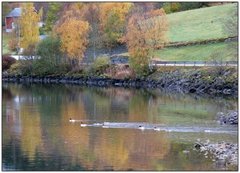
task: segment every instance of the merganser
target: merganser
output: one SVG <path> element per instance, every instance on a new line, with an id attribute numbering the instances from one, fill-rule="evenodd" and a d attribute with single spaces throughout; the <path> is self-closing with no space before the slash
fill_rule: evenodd
<path id="1" fill-rule="evenodd" d="M 70 117 L 69 122 L 76 122 L 76 120 L 74 120 L 71 118 Z"/>
<path id="2" fill-rule="evenodd" d="M 80 126 L 82 127 L 86 127 L 87 125 L 88 124 L 83 124 L 83 122 L 81 122 Z"/>
<path id="3" fill-rule="evenodd" d="M 158 127 L 154 127 L 154 130 L 158 131 L 162 130 Z"/>
<path id="4" fill-rule="evenodd" d="M 140 125 L 139 125 L 138 128 L 142 130 L 146 129 L 142 126 Z"/>

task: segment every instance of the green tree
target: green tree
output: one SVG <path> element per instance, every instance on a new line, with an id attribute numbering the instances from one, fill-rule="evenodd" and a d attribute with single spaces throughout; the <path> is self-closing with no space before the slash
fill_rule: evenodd
<path id="1" fill-rule="evenodd" d="M 167 14 L 176 12 L 180 11 L 181 7 L 181 3 L 175 2 L 168 2 L 163 4 L 163 8 Z"/>
<path id="2" fill-rule="evenodd" d="M 58 64 L 62 63 L 62 59 L 60 47 L 61 47 L 60 39 L 58 38 L 51 37 L 47 37 L 47 38 L 43 40 L 39 43 L 37 47 L 37 51 L 36 54 L 41 57 L 39 58 L 51 64 L 56 65 L 60 65 Z"/>
<path id="3" fill-rule="evenodd" d="M 42 74 L 46 75 L 47 74 L 62 73 L 66 72 L 66 66 L 64 66 L 64 60 L 62 56 L 61 49 L 61 45 L 60 40 L 59 38 L 51 37 L 47 37 L 47 38 L 43 40 L 38 44 L 36 53 L 39 58 L 34 61 L 33 66 L 33 72 L 36 74 Z"/>
<path id="4" fill-rule="evenodd" d="M 46 24 L 44 28 L 45 31 L 47 32 L 51 32 L 54 25 L 58 18 L 58 15 L 57 15 L 59 12 L 62 6 L 62 3 L 56 2 L 52 2 L 49 4 L 49 8 L 47 14 Z"/>

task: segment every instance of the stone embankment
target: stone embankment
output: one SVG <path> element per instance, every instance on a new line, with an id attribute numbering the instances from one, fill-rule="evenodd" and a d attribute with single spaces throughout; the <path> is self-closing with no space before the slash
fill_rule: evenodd
<path id="1" fill-rule="evenodd" d="M 34 76 L 8 75 L 3 75 L 2 80 L 5 82 L 18 82 L 41 83 L 61 83 L 65 84 L 65 83 L 82 85 L 95 86 L 105 87 L 106 86 L 127 87 L 142 88 L 156 88 L 165 89 L 171 91 L 175 91 L 183 93 L 195 93 L 199 94 L 220 95 L 228 95 L 237 97 L 238 87 L 238 83 L 237 76 L 234 71 L 230 69 L 222 70 L 216 72 L 201 70 L 191 69 L 190 71 L 176 69 L 172 70 L 157 71 L 147 77 L 141 78 L 116 79 L 105 77 L 80 77 L 58 76 L 48 76 L 44 77 Z"/>
<path id="2" fill-rule="evenodd" d="M 198 142 L 195 143 L 194 147 L 198 150 L 205 155 L 206 158 L 211 157 L 212 159 L 216 164 L 217 165 L 222 167 L 237 166 L 238 164 L 238 144 L 234 144 L 226 142 L 211 143 L 208 141 L 204 143 Z"/>
<path id="3" fill-rule="evenodd" d="M 228 111 L 227 113 L 219 112 L 217 115 L 217 116 L 219 123 L 223 125 L 224 124 L 233 125 L 237 125 L 238 123 L 238 112 L 236 111 Z"/>

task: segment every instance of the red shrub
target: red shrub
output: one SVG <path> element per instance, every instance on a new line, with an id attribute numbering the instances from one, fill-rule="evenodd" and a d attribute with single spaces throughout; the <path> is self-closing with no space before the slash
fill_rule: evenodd
<path id="1" fill-rule="evenodd" d="M 8 70 L 11 66 L 13 64 L 16 62 L 16 59 L 8 55 L 3 55 L 2 58 L 2 71 Z"/>

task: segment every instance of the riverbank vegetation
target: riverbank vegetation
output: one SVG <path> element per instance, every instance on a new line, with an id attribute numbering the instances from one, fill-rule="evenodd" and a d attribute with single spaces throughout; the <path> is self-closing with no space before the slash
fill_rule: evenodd
<path id="1" fill-rule="evenodd" d="M 204 8 L 210 4 L 193 3 L 189 4 L 183 3 L 90 3 L 48 3 L 49 8 L 48 12 L 38 4 L 38 11 L 30 11 L 37 5 L 33 3 L 19 3 L 23 11 L 23 14 L 18 21 L 17 26 L 13 31 L 12 36 L 4 34 L 3 45 L 3 50 L 6 54 L 24 47 L 23 56 L 7 71 L 11 74 L 15 72 L 19 74 L 39 75 L 72 74 L 81 72 L 102 75 L 103 69 L 111 65 L 111 60 L 110 55 L 97 55 L 95 51 L 98 49 L 112 50 L 120 45 L 126 45 L 128 50 L 129 62 L 131 69 L 131 76 L 134 72 L 138 76 L 145 76 L 151 73 L 153 69 L 149 68 L 149 64 L 152 58 L 167 61 L 175 60 L 196 61 L 217 61 L 236 60 L 236 41 L 232 40 L 223 42 L 214 42 L 208 43 L 207 40 L 224 38 L 237 36 L 235 29 L 237 21 L 235 15 L 237 5 L 232 3 Z M 207 43 L 181 46 L 174 46 L 180 42 L 195 42 L 204 41 Z M 37 21 L 46 20 L 46 26 L 38 30 Z M 39 33 L 48 33 L 48 38 L 44 40 L 38 39 Z M 85 53 L 91 47 L 93 51 L 93 58 L 86 57 Z M 91 58 L 93 66 L 85 67 L 84 63 L 88 63 Z M 97 60 L 97 57 L 107 56 L 106 60 Z M 34 25 L 34 31 L 28 27 Z M 100 65 L 95 65 L 100 61 Z M 97 67 L 102 70 L 96 70 Z M 125 69 L 117 67 L 117 69 Z M 11 48 L 11 51 L 6 50 Z M 167 10 L 167 16 L 165 10 Z"/>

